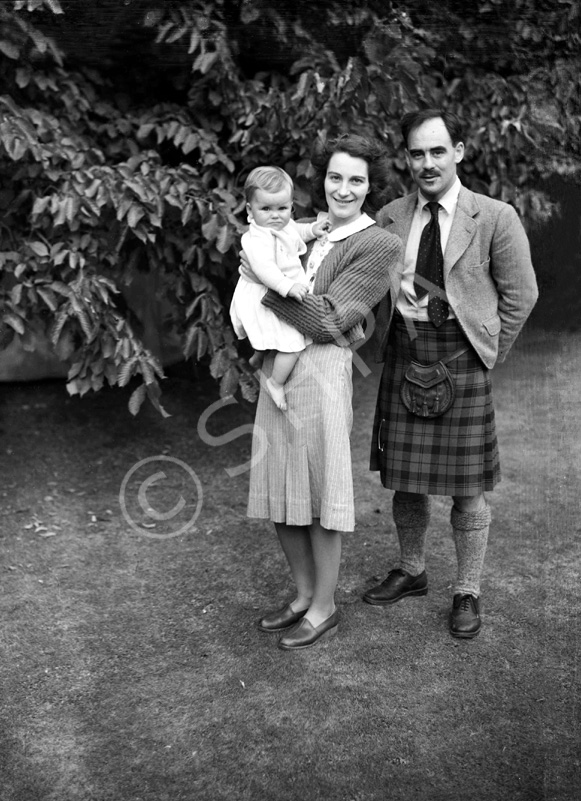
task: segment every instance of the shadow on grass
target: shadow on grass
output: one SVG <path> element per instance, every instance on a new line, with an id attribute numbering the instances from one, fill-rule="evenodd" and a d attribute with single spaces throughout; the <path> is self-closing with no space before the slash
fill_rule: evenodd
<path id="1" fill-rule="evenodd" d="M 460 801 L 570 801 L 579 783 L 579 611 L 578 494 L 581 446 L 577 434 L 581 341 L 577 334 L 547 336 L 530 330 L 494 377 L 504 481 L 491 496 L 494 519 L 483 587 L 484 628 L 477 640 L 458 643 L 447 634 L 447 617 L 455 565 L 447 499 L 435 499 L 428 562 L 430 593 L 386 610 L 361 604 L 361 593 L 389 569 L 398 551 L 390 514 L 391 496 L 367 470 L 368 447 L 378 374 L 355 377 L 353 454 L 357 504 L 357 532 L 346 538 L 337 600 L 341 615 L 339 637 L 305 653 L 289 654 L 276 648 L 276 636 L 260 633 L 254 624 L 262 612 L 284 601 L 292 588 L 269 524 L 245 519 L 247 474 L 231 476 L 224 470 L 248 460 L 250 443 L 247 434 L 216 448 L 197 437 L 198 416 L 217 398 L 214 385 L 171 378 L 165 389 L 167 421 L 146 409 L 135 419 L 126 410 L 128 393 L 113 391 L 81 400 L 67 399 L 59 383 L 3 387 L 3 524 L 0 534 L 4 578 L 2 600 L 3 764 L 2 801 L 138 801 L 217 800 Z M 120 513 L 119 492 L 124 476 L 139 460 L 162 454 L 181 460 L 197 472 L 204 501 L 192 531 L 173 537 L 161 522 L 139 534 Z M 193 506 L 187 474 L 171 473 L 164 493 L 148 495 L 156 509 L 171 508 L 180 496 Z M 215 437 L 250 422 L 248 409 L 233 405 L 215 412 L 207 426 Z"/>

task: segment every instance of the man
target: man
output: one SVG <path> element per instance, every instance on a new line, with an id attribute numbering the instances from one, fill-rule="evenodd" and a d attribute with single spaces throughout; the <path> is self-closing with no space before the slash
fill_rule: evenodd
<path id="1" fill-rule="evenodd" d="M 457 557 L 457 575 L 453 590 L 450 631 L 454 637 L 473 638 L 480 630 L 480 582 L 491 517 L 485 494 L 501 479 L 489 369 L 505 358 L 536 301 L 538 293 L 527 237 L 515 210 L 507 204 L 463 188 L 456 171 L 465 154 L 458 117 L 434 108 L 406 114 L 401 123 L 407 163 L 418 191 L 390 203 L 380 211 L 376 222 L 402 238 L 405 250 L 400 286 L 395 286 L 383 302 L 377 324 L 381 358 L 385 363 L 377 402 L 370 469 L 379 470 L 384 487 L 395 490 L 392 509 L 400 547 L 400 562 L 381 584 L 366 592 L 363 599 L 370 604 L 391 604 L 407 597 L 426 595 L 428 587 L 425 565 L 425 547 L 430 515 L 430 495 L 452 496 L 451 522 Z M 451 408 L 440 416 L 426 417 L 430 400 L 409 412 L 399 395 L 404 373 L 411 363 L 432 364 L 451 356 L 447 366 L 455 384 L 456 396 Z"/>

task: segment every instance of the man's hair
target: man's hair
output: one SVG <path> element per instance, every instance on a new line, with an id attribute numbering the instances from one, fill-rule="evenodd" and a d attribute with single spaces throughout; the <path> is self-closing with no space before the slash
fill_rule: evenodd
<path id="1" fill-rule="evenodd" d="M 332 156 L 337 153 L 345 153 L 355 158 L 363 159 L 367 163 L 370 190 L 363 203 L 362 210 L 369 213 L 375 213 L 385 204 L 388 194 L 392 188 L 391 176 L 388 156 L 385 148 L 380 142 L 363 135 L 351 134 L 343 134 L 337 137 L 330 139 L 320 137 L 316 141 L 311 154 L 311 163 L 314 170 L 314 176 L 312 182 L 312 198 L 316 208 L 326 208 L 326 203 L 324 185 L 329 162 Z"/>
<path id="2" fill-rule="evenodd" d="M 272 193 L 280 191 L 283 187 L 288 186 L 291 192 L 291 197 L 293 190 L 293 182 L 290 176 L 283 169 L 273 166 L 260 166 L 252 170 L 246 179 L 244 186 L 245 197 L 247 203 L 251 202 L 258 189 L 262 190 L 266 192 Z"/>
<path id="3" fill-rule="evenodd" d="M 454 146 L 463 141 L 463 134 L 461 121 L 454 113 L 445 110 L 433 108 L 429 108 L 406 113 L 401 120 L 400 128 L 406 148 L 408 147 L 409 135 L 426 121 L 438 118 L 441 118 L 450 136 L 452 143 Z"/>

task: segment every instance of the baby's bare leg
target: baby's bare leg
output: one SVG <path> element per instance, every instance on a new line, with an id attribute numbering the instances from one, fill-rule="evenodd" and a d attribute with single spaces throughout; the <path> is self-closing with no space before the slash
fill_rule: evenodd
<path id="1" fill-rule="evenodd" d="M 274 361 L 271 377 L 266 380 L 266 386 L 269 393 L 278 407 L 282 410 L 286 410 L 287 406 L 284 389 L 284 385 L 293 369 L 299 357 L 300 352 L 277 352 Z"/>
<path id="2" fill-rule="evenodd" d="M 277 385 L 282 386 L 288 379 L 299 357 L 300 352 L 277 352 L 274 359 L 273 368 L 271 376 L 273 382 Z"/>
<path id="3" fill-rule="evenodd" d="M 265 351 L 256 350 L 253 355 L 249 359 L 249 363 L 252 368 L 256 370 L 261 368 L 262 366 L 265 354 Z"/>

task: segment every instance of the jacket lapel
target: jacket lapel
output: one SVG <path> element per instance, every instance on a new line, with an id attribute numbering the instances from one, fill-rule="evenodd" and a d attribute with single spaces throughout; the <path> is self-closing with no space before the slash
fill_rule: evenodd
<path id="1" fill-rule="evenodd" d="M 403 242 L 405 252 L 405 247 L 411 226 L 413 215 L 417 201 L 417 191 L 402 198 L 386 213 L 378 216 L 378 223 L 386 230 L 398 236 Z M 402 254 L 402 261 L 391 265 L 388 267 L 390 275 L 390 293 L 392 301 L 392 306 L 394 309 L 399 292 L 403 268 L 403 258 L 404 254 Z"/>
<path id="2" fill-rule="evenodd" d="M 474 218 L 479 211 L 479 207 L 472 192 L 462 187 L 459 194 L 457 206 L 444 255 L 444 276 L 446 277 L 454 266 L 466 251 L 477 230 L 477 224 Z"/>
<path id="3" fill-rule="evenodd" d="M 388 213 L 382 218 L 378 220 L 379 224 L 387 230 L 399 236 L 405 246 L 410 230 L 414 212 L 417 202 L 417 192 L 405 196 L 395 203 Z"/>

